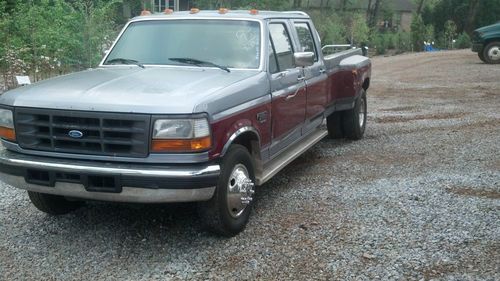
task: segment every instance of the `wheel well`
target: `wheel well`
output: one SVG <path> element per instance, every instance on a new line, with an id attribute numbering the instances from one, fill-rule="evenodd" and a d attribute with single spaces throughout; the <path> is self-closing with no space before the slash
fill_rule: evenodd
<path id="1" fill-rule="evenodd" d="M 370 82 L 370 78 L 366 78 L 364 81 L 362 86 L 365 91 L 369 88 Z"/>
<path id="2" fill-rule="evenodd" d="M 485 39 L 483 46 L 483 50 L 484 48 L 485 47 L 487 47 L 485 46 L 493 42 L 500 42 L 500 38 L 490 38 L 486 40 Z"/>
<path id="3" fill-rule="evenodd" d="M 252 132 L 245 132 L 238 136 L 232 143 L 233 144 L 238 144 L 244 146 L 249 152 L 252 156 L 260 154 L 259 147 L 259 140 L 257 135 Z"/>

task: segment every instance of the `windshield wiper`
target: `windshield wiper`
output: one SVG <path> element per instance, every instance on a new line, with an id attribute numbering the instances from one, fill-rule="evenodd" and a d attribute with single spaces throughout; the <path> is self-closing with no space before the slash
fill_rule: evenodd
<path id="1" fill-rule="evenodd" d="M 111 64 L 118 63 L 128 65 L 136 65 L 142 68 L 145 68 L 143 64 L 139 63 L 137 60 L 122 58 L 116 58 L 106 61 L 106 64 Z"/>
<path id="2" fill-rule="evenodd" d="M 184 63 L 199 66 L 205 65 L 206 66 L 211 66 L 219 68 L 225 71 L 230 72 L 229 68 L 211 62 L 205 61 L 200 60 L 192 58 L 169 58 L 169 60 Z"/>

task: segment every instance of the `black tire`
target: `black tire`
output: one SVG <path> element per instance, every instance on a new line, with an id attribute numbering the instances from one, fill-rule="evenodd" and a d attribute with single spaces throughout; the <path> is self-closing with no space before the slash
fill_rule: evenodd
<path id="1" fill-rule="evenodd" d="M 360 97 L 356 100 L 354 108 L 343 112 L 342 117 L 342 130 L 345 137 L 354 140 L 358 140 L 363 137 L 366 126 L 367 107 L 366 96 L 366 90 L 362 90 Z M 361 117 L 361 112 L 363 113 Z M 362 120 L 362 122 L 359 121 Z"/>
<path id="2" fill-rule="evenodd" d="M 253 163 L 251 156 L 247 149 L 243 146 L 235 144 L 231 146 L 222 161 L 221 166 L 222 171 L 213 197 L 208 201 L 199 203 L 197 209 L 200 217 L 206 229 L 216 234 L 228 237 L 232 237 L 244 230 L 248 222 L 253 204 L 253 198 L 255 177 Z M 230 186 L 238 187 L 238 184 L 233 184 L 234 176 L 237 171 L 243 172 L 243 165 L 246 170 L 248 178 L 252 183 L 251 191 L 247 193 L 233 192 L 232 195 L 229 194 Z M 241 210 L 235 208 L 231 208 L 228 198 L 238 198 L 246 196 L 251 198 L 249 204 L 240 204 L 245 207 Z"/>
<path id="3" fill-rule="evenodd" d="M 478 56 L 480 59 L 482 61 L 486 63 L 486 61 L 483 54 L 483 51 L 479 51 L 481 52 L 478 52 Z"/>
<path id="4" fill-rule="evenodd" d="M 484 49 L 483 50 L 483 56 L 484 58 L 486 63 L 491 64 L 500 64 L 500 41 L 496 41 L 498 42 L 492 42 L 486 45 Z"/>
<path id="5" fill-rule="evenodd" d="M 61 196 L 28 191 L 29 198 L 34 206 L 39 210 L 48 214 L 53 215 L 63 215 L 71 212 L 81 207 L 84 203 L 80 201 L 68 201 L 65 197 Z"/>
<path id="6" fill-rule="evenodd" d="M 331 139 L 338 139 L 343 137 L 343 135 L 341 123 L 342 112 L 334 112 L 327 117 L 327 126 L 328 134 Z"/>

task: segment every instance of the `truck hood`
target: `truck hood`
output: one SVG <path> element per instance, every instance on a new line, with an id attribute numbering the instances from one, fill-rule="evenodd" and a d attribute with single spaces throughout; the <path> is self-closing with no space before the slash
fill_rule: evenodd
<path id="1" fill-rule="evenodd" d="M 475 30 L 476 32 L 483 33 L 489 33 L 491 32 L 500 33 L 500 23 L 498 23 L 491 25 L 482 27 Z"/>
<path id="2" fill-rule="evenodd" d="M 57 77 L 19 88 L 5 93 L 0 96 L 0 104 L 19 107 L 27 107 L 115 112 L 126 112 L 160 114 L 192 113 L 197 104 L 201 103 L 211 95 L 228 86 L 242 80 L 258 74 L 257 70 L 234 70 L 229 73 L 219 69 L 182 67 L 147 67 L 143 69 L 136 66 L 121 66 L 110 68 L 99 68 Z"/>

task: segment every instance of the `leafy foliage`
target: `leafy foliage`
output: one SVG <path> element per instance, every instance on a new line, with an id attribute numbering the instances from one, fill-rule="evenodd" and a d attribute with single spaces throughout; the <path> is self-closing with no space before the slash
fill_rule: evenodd
<path id="1" fill-rule="evenodd" d="M 109 45 L 117 29 L 113 17 L 114 5 L 122 1 L 87 0 L 77 1 L 51 0 L 38 0 L 22 1 L 13 0 L 0 2 L 0 39 L 3 43 L 0 48 L 0 69 L 8 87 L 13 87 L 14 75 L 29 74 L 35 81 L 77 69 L 94 66 L 98 63 L 105 45 Z"/>

